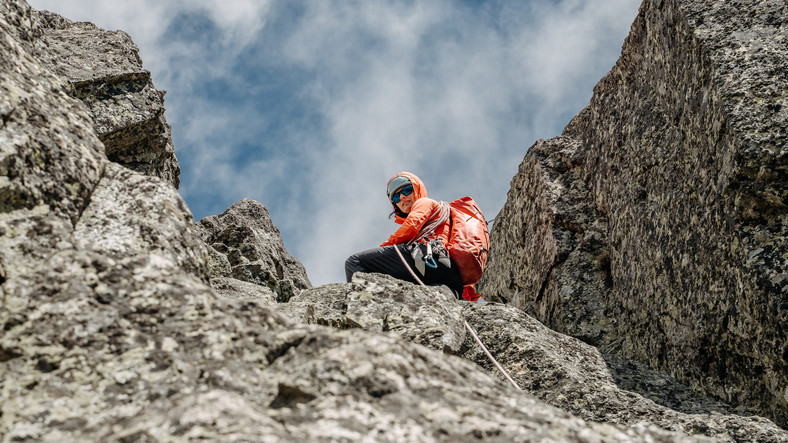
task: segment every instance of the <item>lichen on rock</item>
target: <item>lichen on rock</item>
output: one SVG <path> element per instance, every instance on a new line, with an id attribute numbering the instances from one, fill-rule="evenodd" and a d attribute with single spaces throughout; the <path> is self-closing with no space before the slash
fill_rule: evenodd
<path id="1" fill-rule="evenodd" d="M 289 254 L 285 248 L 278 228 L 272 222 L 265 206 L 251 199 L 243 199 L 233 205 L 220 215 L 206 217 L 194 226 L 200 236 L 210 249 L 210 266 L 213 277 L 230 278 L 263 286 L 276 294 L 277 301 L 286 301 L 311 285 L 303 265 Z"/>
<path id="2" fill-rule="evenodd" d="M 673 374 L 690 385 L 748 411 L 754 409 L 784 425 L 788 424 L 788 338 L 784 326 L 788 320 L 786 305 L 788 236 L 787 78 L 784 67 L 788 53 L 785 2 L 645 0 L 615 66 L 596 86 L 590 104 L 569 123 L 561 137 L 539 142 L 530 149 L 513 181 L 509 196 L 493 227 L 490 265 L 479 287 L 489 298 L 509 301 L 532 312 L 549 326 Z"/>
<path id="3" fill-rule="evenodd" d="M 178 189 L 180 169 L 172 142 L 171 129 L 164 116 L 164 92 L 155 89 L 149 71 L 144 70 L 138 49 L 128 34 L 122 31 L 108 31 L 86 22 L 74 22 L 51 12 L 31 10 L 34 24 L 33 56 L 45 67 L 69 82 L 71 94 L 86 104 L 96 132 L 106 148 L 107 158 L 143 174 L 160 177 Z"/>
<path id="4" fill-rule="evenodd" d="M 23 0 L 0 0 L 0 170 L 0 404 L 0 439 L 7 441 L 314 441 L 331 440 L 396 441 L 709 441 L 709 437 L 726 441 L 787 441 L 786 433 L 764 418 L 742 418 L 721 402 L 698 395 L 668 375 L 548 329 L 516 307 L 458 301 L 439 288 L 420 287 L 385 276 L 359 273 L 351 282 L 312 288 L 302 265 L 288 253 L 263 204 L 243 199 L 222 214 L 194 223 L 188 207 L 153 160 L 142 171 L 114 164 L 107 136 L 144 128 L 141 144 L 146 162 L 162 152 L 143 121 L 155 122 L 159 102 L 130 122 L 116 122 L 100 99 L 118 92 L 136 97 L 118 105 L 136 107 L 136 100 L 156 97 L 128 36 L 32 10 Z M 567 324 L 566 331 L 605 344 L 623 328 L 590 321 L 620 313 L 606 304 L 592 305 L 598 295 L 621 288 L 620 253 L 629 240 L 616 230 L 626 218 L 583 173 L 591 161 L 588 140 L 576 137 L 591 127 L 592 106 L 571 124 L 562 138 L 540 143 L 540 157 L 521 168 L 524 187 L 540 189 L 534 207 L 521 204 L 512 213 L 522 216 L 538 208 L 544 216 L 525 229 L 514 225 L 509 231 L 516 239 L 536 231 L 533 246 L 549 253 L 539 263 L 521 252 L 513 262 L 538 264 L 543 272 L 537 277 L 506 271 L 494 259 L 490 266 L 517 283 L 542 285 L 544 301 L 528 304 L 532 312 Z M 773 266 L 782 244 L 755 229 L 749 239 L 740 238 L 731 255 L 746 249 L 749 269 Z M 517 392 L 499 378 L 463 326 L 467 320 L 492 352 L 528 393 Z M 96 69 L 96 79 L 80 79 L 79 56 Z M 71 52 L 82 38 L 103 53 Z M 727 329 L 749 334 L 753 324 L 732 322 Z M 768 382 L 780 383 L 779 372 L 761 371 Z M 763 341 L 757 336 L 753 356 L 765 355 Z M 620 347 L 642 345 L 630 339 L 617 341 Z M 760 273 L 779 285 L 779 273 Z M 758 222 L 748 225 L 770 230 L 776 225 Z M 762 196 L 773 188 L 743 191 Z M 632 306 L 633 325 L 642 320 Z M 758 319 L 768 329 L 772 317 Z M 726 350 L 723 340 L 709 344 Z M 655 2 L 667 8 L 676 2 Z"/>
<path id="5" fill-rule="evenodd" d="M 350 283 L 326 285 L 304 291 L 291 299 L 287 304 L 277 307 L 278 312 L 296 322 L 331 326 L 339 329 L 358 328 L 378 332 L 393 332 L 413 342 L 444 352 L 457 353 L 466 336 L 460 306 L 454 302 L 454 295 L 436 287 L 419 287 L 386 275 L 356 273 Z"/>

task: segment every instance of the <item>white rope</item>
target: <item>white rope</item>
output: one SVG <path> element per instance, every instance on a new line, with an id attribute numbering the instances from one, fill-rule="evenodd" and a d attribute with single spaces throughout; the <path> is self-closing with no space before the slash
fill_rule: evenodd
<path id="1" fill-rule="evenodd" d="M 450 216 L 450 205 L 444 201 L 440 201 L 438 210 L 434 212 L 428 221 L 423 226 L 415 238 L 408 243 L 420 242 L 425 239 L 427 239 L 434 234 L 435 229 L 449 220 Z"/>
<path id="2" fill-rule="evenodd" d="M 482 342 L 475 331 L 466 320 L 462 319 L 466 328 L 481 348 L 488 358 L 504 376 L 518 391 L 523 392 L 517 383 L 511 378 L 507 372 L 497 361 Z M 402 262 L 417 282 L 422 286 L 426 286 L 419 278 L 411 268 L 400 251 L 398 245 L 393 245 L 395 250 Z"/>

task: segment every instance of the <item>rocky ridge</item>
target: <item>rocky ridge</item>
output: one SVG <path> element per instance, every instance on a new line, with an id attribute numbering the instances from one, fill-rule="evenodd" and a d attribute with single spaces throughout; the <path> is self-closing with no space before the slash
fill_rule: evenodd
<path id="1" fill-rule="evenodd" d="M 196 224 L 170 180 L 137 172 L 107 159 L 89 106 L 73 97 L 73 83 L 42 63 L 36 40 L 39 13 L 20 0 L 0 0 L 0 28 L 7 37 L 0 41 L 0 150 L 4 179 L 0 184 L 0 289 L 0 438 L 4 441 L 186 441 L 191 439 L 289 441 L 319 440 L 458 441 L 485 439 L 508 441 L 749 441 L 788 441 L 786 433 L 767 420 L 730 415 L 723 405 L 689 395 L 650 395 L 663 403 L 684 402 L 669 409 L 637 394 L 620 390 L 615 383 L 665 387 L 670 377 L 630 367 L 630 362 L 606 362 L 594 348 L 548 329 L 512 306 L 457 304 L 437 288 L 419 288 L 384 276 L 358 275 L 352 283 L 311 287 L 301 264 L 287 254 L 264 206 L 246 199 L 222 214 Z M 471 323 L 521 385 L 538 397 L 518 392 L 479 366 L 488 366 L 461 326 L 464 319 Z M 623 369 L 612 376 L 607 365 Z"/>
<path id="2" fill-rule="evenodd" d="M 303 265 L 286 251 L 279 230 L 271 220 L 267 209 L 261 204 L 248 198 L 234 204 L 220 215 L 205 217 L 196 226 L 201 238 L 209 247 L 211 273 L 215 288 L 220 291 L 243 292 L 244 282 L 253 284 L 269 292 L 273 301 L 285 302 L 299 291 L 312 287 Z"/>
<path id="3" fill-rule="evenodd" d="M 72 87 L 68 92 L 85 103 L 92 118 L 95 130 L 105 147 L 108 158 L 140 173 L 160 177 L 178 188 L 180 171 L 171 137 L 171 129 L 164 116 L 164 92 L 156 89 L 152 82 L 150 72 L 143 68 L 138 49 L 128 34 L 122 31 L 107 31 L 85 22 L 74 22 L 51 12 L 31 10 L 33 41 L 33 56 L 46 68 L 68 81 Z"/>
<path id="4" fill-rule="evenodd" d="M 625 359 L 611 360 L 591 345 L 551 330 L 517 308 L 495 303 L 480 304 L 453 301 L 453 297 L 437 288 L 421 287 L 380 274 L 355 274 L 351 283 L 326 285 L 302 292 L 287 303 L 275 306 L 277 312 L 299 323 L 327 325 L 341 329 L 361 328 L 369 331 L 394 333 L 408 340 L 445 353 L 461 356 L 478 364 L 503 379 L 473 338 L 465 332 L 463 322 L 467 321 L 499 362 L 523 390 L 550 404 L 591 422 L 609 423 L 629 427 L 643 426 L 688 435 L 703 435 L 726 441 L 788 441 L 788 434 L 765 418 L 737 416 L 728 405 L 693 393 L 666 374 L 638 366 Z"/>
<path id="5" fill-rule="evenodd" d="M 666 432 L 590 424 L 527 396 L 519 395 L 469 362 L 444 355 L 393 336 L 293 324 L 256 301 L 222 298 L 208 284 L 211 271 L 207 245 L 199 238 L 189 210 L 170 183 L 132 171 L 108 160 L 85 104 L 72 97 L 70 83 L 43 67 L 33 55 L 33 11 L 23 1 L 1 0 L 0 27 L 6 38 L 0 40 L 0 96 L 3 179 L 1 233 L 3 278 L 0 311 L 0 435 L 4 441 L 51 441 L 106 440 L 134 441 L 206 439 L 223 440 L 316 440 L 320 439 L 457 440 L 495 435 L 506 439 L 551 439 L 640 440 Z"/>
<path id="6" fill-rule="evenodd" d="M 788 337 L 784 326 L 788 320 L 788 217 L 788 94 L 788 77 L 784 68 L 788 53 L 788 5 L 779 1 L 714 1 L 648 0 L 643 3 L 616 65 L 596 86 L 590 104 L 569 123 L 561 137 L 537 142 L 525 156 L 492 233 L 491 261 L 480 287 L 490 299 L 508 302 L 531 313 L 547 325 L 601 347 L 605 352 L 624 355 L 668 372 L 693 387 L 737 406 L 742 411 L 758 411 L 785 426 L 788 422 Z"/>

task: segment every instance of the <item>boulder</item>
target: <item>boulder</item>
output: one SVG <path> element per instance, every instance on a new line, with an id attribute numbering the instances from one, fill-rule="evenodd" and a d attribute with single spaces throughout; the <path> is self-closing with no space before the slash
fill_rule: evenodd
<path id="1" fill-rule="evenodd" d="M 478 364 L 500 379 L 504 378 L 470 334 L 466 334 L 463 323 L 467 321 L 494 357 L 523 390 L 545 402 L 591 422 L 600 422 L 630 427 L 641 425 L 685 436 L 703 435 L 726 441 L 752 441 L 775 442 L 788 441 L 788 433 L 765 418 L 737 415 L 730 406 L 698 393 L 666 374 L 655 371 L 619 356 L 602 354 L 598 349 L 579 340 L 551 330 L 517 308 L 495 303 L 471 303 L 457 300 L 437 288 L 422 287 L 384 275 L 356 273 L 350 283 L 324 285 L 306 290 L 286 303 L 271 306 L 278 314 L 301 323 L 326 325 L 341 329 L 361 329 L 374 332 L 389 332 L 436 350 L 459 355 Z"/>
<path id="2" fill-rule="evenodd" d="M 278 301 L 285 301 L 302 290 L 311 287 L 310 283 L 303 265 L 289 254 L 285 248 L 279 230 L 273 223 L 267 210 L 262 204 L 250 199 L 243 199 L 233 205 L 220 215 L 206 217 L 196 224 L 197 231 L 204 242 L 212 249 L 210 263 L 213 277 L 231 278 L 264 286 L 274 292 Z"/>
<path id="3" fill-rule="evenodd" d="M 382 274 L 355 273 L 350 283 L 325 285 L 303 291 L 288 302 L 276 308 L 279 313 L 299 323 L 326 325 L 341 329 L 358 328 L 376 332 L 393 332 L 413 342 L 444 352 L 457 353 L 466 336 L 460 306 L 455 301 L 453 294 L 435 287 L 422 287 Z"/>
<path id="4" fill-rule="evenodd" d="M 677 376 L 687 384 L 745 410 L 755 408 L 784 426 L 788 424 L 788 337 L 784 326 L 788 321 L 788 240 L 788 142 L 788 79 L 783 68 L 788 55 L 785 2 L 645 0 L 615 66 L 596 86 L 590 104 L 571 121 L 560 138 L 538 142 L 527 154 L 513 182 L 508 199 L 493 228 L 489 267 L 479 288 L 490 299 L 505 300 L 527 310 L 553 328 Z"/>
<path id="5" fill-rule="evenodd" d="M 231 391 L 251 387 L 247 381 L 258 377 L 261 364 L 268 360 L 259 336 L 274 323 L 285 322 L 273 314 L 251 308 L 247 302 L 240 307 L 246 314 L 229 314 L 208 286 L 195 277 L 185 273 L 169 258 L 153 254 L 131 254 L 116 258 L 91 250 L 68 250 L 54 255 L 35 272 L 6 282 L 0 318 L 4 333 L 0 341 L 2 392 L 0 431 L 8 440 L 99 440 L 116 435 L 115 428 L 127 418 L 143 413 L 153 404 L 169 401 L 170 397 L 203 390 L 200 385 Z M 263 395 L 267 387 L 255 384 L 253 392 Z"/>

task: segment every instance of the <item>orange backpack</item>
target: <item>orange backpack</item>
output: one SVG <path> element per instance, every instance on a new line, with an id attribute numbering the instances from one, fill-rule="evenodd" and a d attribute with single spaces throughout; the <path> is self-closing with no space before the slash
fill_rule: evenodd
<path id="1" fill-rule="evenodd" d="M 473 285 L 480 279 L 487 262 L 487 256 L 489 249 L 489 235 L 486 221 L 482 212 L 474 200 L 469 196 L 449 202 L 451 219 L 451 228 L 448 247 L 450 257 L 458 267 L 464 285 Z"/>

